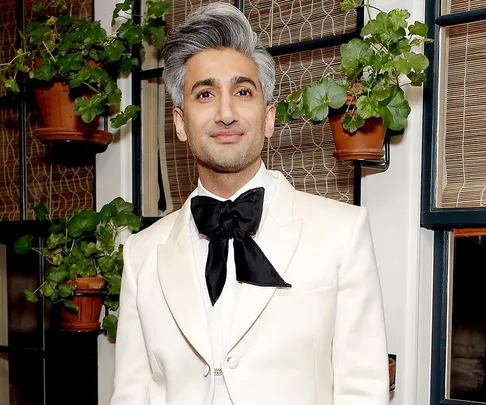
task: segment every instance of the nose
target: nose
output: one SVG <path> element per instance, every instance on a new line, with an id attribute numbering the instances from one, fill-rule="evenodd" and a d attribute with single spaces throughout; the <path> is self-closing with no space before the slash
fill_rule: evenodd
<path id="1" fill-rule="evenodd" d="M 238 121 L 238 115 L 234 101 L 230 94 L 222 94 L 219 99 L 218 109 L 215 116 L 215 120 L 217 123 L 221 123 L 225 125 L 229 125 L 237 121 Z"/>

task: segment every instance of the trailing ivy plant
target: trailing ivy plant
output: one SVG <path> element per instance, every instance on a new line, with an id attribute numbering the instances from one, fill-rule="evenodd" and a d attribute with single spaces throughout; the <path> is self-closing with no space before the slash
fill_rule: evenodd
<path id="1" fill-rule="evenodd" d="M 346 130 L 352 133 L 364 125 L 364 120 L 371 117 L 382 118 L 384 127 L 394 130 L 401 130 L 405 127 L 410 110 L 410 106 L 404 96 L 403 86 L 408 85 L 420 87 L 426 79 L 425 70 L 429 65 L 429 60 L 424 54 L 414 51 L 415 47 L 431 41 L 427 36 L 428 26 L 420 22 L 408 23 L 411 14 L 405 9 L 395 9 L 388 12 L 379 11 L 375 18 L 371 18 L 370 9 L 375 8 L 369 4 L 369 0 L 342 0 L 341 9 L 348 12 L 362 6 L 367 10 L 369 21 L 362 29 L 359 38 L 355 38 L 341 46 L 341 58 L 340 71 L 327 74 L 319 80 L 293 92 L 277 105 L 277 119 L 284 124 L 304 116 L 314 122 L 320 122 L 327 118 L 331 109 L 340 109 L 347 103 L 346 109 L 350 113 L 343 115 L 343 125 Z"/>
<path id="2" fill-rule="evenodd" d="M 29 234 L 18 239 L 14 245 L 14 251 L 19 254 L 25 254 L 33 250 L 41 255 L 49 264 L 46 271 L 45 280 L 35 291 L 24 290 L 27 299 L 32 302 L 37 302 L 40 295 L 44 297 L 47 308 L 60 303 L 70 310 L 77 311 L 77 306 L 71 301 L 76 287 L 65 283 L 69 280 L 74 280 L 78 277 L 104 277 L 106 294 L 104 304 L 108 308 L 114 311 L 118 309 L 123 263 L 123 245 L 117 245 L 116 240 L 122 230 L 127 229 L 134 231 L 138 231 L 142 225 L 140 216 L 135 214 L 133 204 L 125 202 L 120 196 L 106 205 L 98 212 L 91 210 L 79 210 L 74 215 L 51 220 L 45 204 L 40 204 L 35 208 L 36 218 L 41 221 L 51 221 L 45 247 L 39 248 L 32 246 L 33 235 Z M 116 335 L 117 317 L 111 313 L 103 319 L 103 327 L 107 332 L 108 336 L 114 339 Z"/>
<path id="3" fill-rule="evenodd" d="M 116 25 L 118 19 L 123 21 L 110 36 L 99 22 L 88 19 L 80 19 L 73 15 L 73 4 L 67 0 L 47 0 L 36 2 L 33 6 L 33 17 L 26 27 L 25 34 L 21 33 L 22 45 L 13 59 L 0 65 L 0 81 L 7 91 L 16 93 L 20 92 L 19 79 L 24 78 L 47 82 L 57 80 L 66 83 L 80 95 L 75 100 L 75 113 L 88 123 L 110 106 L 117 105 L 121 99 L 121 92 L 116 83 L 116 78 L 120 73 L 129 72 L 139 66 L 139 62 L 144 56 L 143 39 L 147 40 L 158 49 L 163 49 L 165 34 L 165 25 L 164 16 L 171 8 L 169 3 L 157 0 L 147 0 L 147 8 L 140 25 L 134 24 L 132 17 L 134 0 L 125 0 L 115 6 L 112 19 L 112 26 Z M 111 119 L 112 127 L 117 128 L 125 124 L 137 114 L 139 107 L 131 105 Z"/>

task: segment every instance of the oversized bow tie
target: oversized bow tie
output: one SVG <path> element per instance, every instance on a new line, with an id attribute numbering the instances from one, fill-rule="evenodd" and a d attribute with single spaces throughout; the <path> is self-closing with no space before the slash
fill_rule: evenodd
<path id="1" fill-rule="evenodd" d="M 251 236 L 256 234 L 262 216 L 264 195 L 264 188 L 260 187 L 248 191 L 239 196 L 235 201 L 219 201 L 210 197 L 202 196 L 197 196 L 191 199 L 191 209 L 198 231 L 202 234 L 210 238 L 208 255 L 206 264 L 205 275 L 209 294 L 213 307 L 219 297 L 225 284 L 227 271 L 228 243 L 229 239 L 233 238 L 234 256 L 236 271 L 236 277 L 238 281 L 259 286 L 286 287 L 292 286 L 285 282 L 278 273 Z"/>

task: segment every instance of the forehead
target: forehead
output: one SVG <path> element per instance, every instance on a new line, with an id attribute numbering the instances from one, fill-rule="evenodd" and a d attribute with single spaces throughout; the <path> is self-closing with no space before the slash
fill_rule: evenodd
<path id="1" fill-rule="evenodd" d="M 232 78 L 239 76 L 249 77 L 260 87 L 257 67 L 254 61 L 246 55 L 232 49 L 212 49 L 201 52 L 191 57 L 186 63 L 186 73 L 185 90 L 190 89 L 196 82 L 208 79 L 217 79 L 221 84 L 230 83 Z"/>

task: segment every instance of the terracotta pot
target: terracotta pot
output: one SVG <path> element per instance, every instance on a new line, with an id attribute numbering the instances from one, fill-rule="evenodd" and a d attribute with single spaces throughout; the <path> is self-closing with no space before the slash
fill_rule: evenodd
<path id="1" fill-rule="evenodd" d="M 62 319 L 61 326 L 64 329 L 74 331 L 95 331 L 100 329 L 100 324 L 99 320 L 101 312 L 102 305 L 104 298 L 104 290 L 105 280 L 101 277 L 89 277 L 85 278 L 78 278 L 75 280 L 70 280 L 65 284 L 72 285 L 76 285 L 76 288 L 73 299 L 73 303 L 79 307 L 77 312 L 68 309 L 64 306 L 61 306 L 61 315 Z"/>
<path id="2" fill-rule="evenodd" d="M 370 118 L 366 120 L 364 126 L 360 128 L 355 132 L 351 133 L 344 129 L 342 123 L 342 118 L 347 112 L 343 112 L 334 114 L 329 117 L 330 126 L 334 137 L 335 146 L 334 157 L 339 160 L 377 159 L 383 158 L 384 153 L 383 148 L 386 131 L 383 127 L 381 118 Z"/>
<path id="3" fill-rule="evenodd" d="M 98 130 L 99 117 L 95 118 L 91 123 L 85 123 L 80 116 L 74 114 L 74 99 L 71 98 L 70 89 L 67 84 L 60 82 L 53 82 L 48 85 L 35 88 L 36 100 L 45 128 L 39 128 L 34 131 L 35 135 L 42 141 L 52 141 L 56 140 L 71 141 L 84 141 L 107 145 L 111 142 L 112 136 L 109 132 Z"/>

